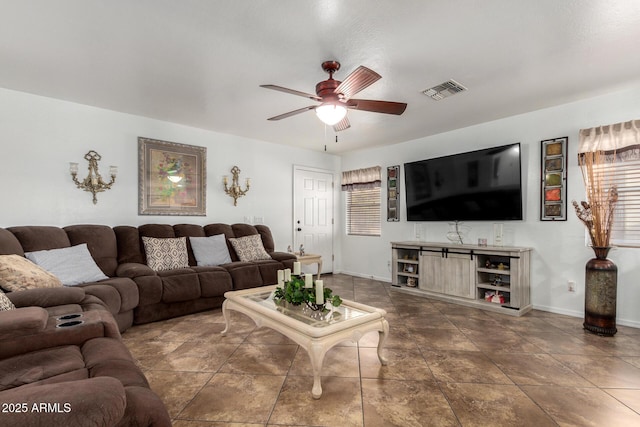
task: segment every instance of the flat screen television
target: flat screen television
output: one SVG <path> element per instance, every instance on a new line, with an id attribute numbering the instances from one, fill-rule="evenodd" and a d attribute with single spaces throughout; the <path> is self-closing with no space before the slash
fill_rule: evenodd
<path id="1" fill-rule="evenodd" d="M 520 143 L 418 161 L 404 164 L 407 221 L 488 221 L 523 220 L 522 203 Z"/>

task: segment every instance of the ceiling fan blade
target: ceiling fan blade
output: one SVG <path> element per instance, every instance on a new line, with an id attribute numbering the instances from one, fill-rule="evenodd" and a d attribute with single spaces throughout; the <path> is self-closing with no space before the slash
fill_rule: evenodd
<path id="1" fill-rule="evenodd" d="M 279 120 L 293 116 L 310 110 L 314 110 L 317 106 L 309 106 L 299 109 L 295 110 L 279 115 L 269 118 L 266 120 L 274 121 Z"/>
<path id="2" fill-rule="evenodd" d="M 333 126 L 334 131 L 337 132 L 350 128 L 350 123 L 347 116 L 345 116 L 342 120 Z"/>
<path id="3" fill-rule="evenodd" d="M 335 90 L 335 93 L 341 93 L 348 99 L 375 82 L 382 78 L 379 74 L 368 68 L 363 66 L 360 66 L 346 77 Z"/>
<path id="4" fill-rule="evenodd" d="M 319 97 L 315 95 L 295 90 L 275 85 L 260 85 L 260 87 L 279 91 L 291 94 L 308 98 L 314 100 L 318 101 L 322 101 L 323 100 Z"/>
<path id="5" fill-rule="evenodd" d="M 351 99 L 346 102 L 349 108 L 358 110 L 389 114 L 400 115 L 405 111 L 408 104 L 404 103 L 385 101 L 371 100 Z"/>

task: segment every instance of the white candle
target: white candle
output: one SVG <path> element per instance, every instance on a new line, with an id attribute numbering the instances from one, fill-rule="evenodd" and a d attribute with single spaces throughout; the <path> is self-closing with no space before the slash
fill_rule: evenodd
<path id="1" fill-rule="evenodd" d="M 300 275 L 301 271 L 301 263 L 299 262 L 294 262 L 293 265 L 293 274 L 296 275 Z"/>
<path id="2" fill-rule="evenodd" d="M 277 273 L 277 284 L 280 288 L 281 287 L 284 285 L 284 271 L 282 270 L 278 270 Z"/>
<path id="3" fill-rule="evenodd" d="M 323 281 L 321 280 L 316 280 L 315 285 L 316 283 L 316 304 L 321 305 L 325 304 L 324 303 L 324 296 Z"/>
<path id="4" fill-rule="evenodd" d="M 291 281 L 291 269 L 285 269 L 284 272 L 284 280 L 287 282 Z"/>
<path id="5" fill-rule="evenodd" d="M 305 274 L 305 288 L 312 288 L 313 286 L 313 278 L 312 274 L 308 274 Z"/>

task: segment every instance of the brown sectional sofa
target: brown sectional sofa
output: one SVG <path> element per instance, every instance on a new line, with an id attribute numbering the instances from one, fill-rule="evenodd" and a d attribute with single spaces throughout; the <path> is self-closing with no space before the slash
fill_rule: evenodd
<path id="1" fill-rule="evenodd" d="M 277 283 L 277 270 L 294 267 L 295 255 L 275 251 L 273 238 L 268 227 L 243 224 L 177 225 L 150 224 L 139 226 L 74 225 L 62 228 L 47 226 L 23 226 L 0 229 L 0 255 L 23 255 L 27 252 L 63 248 L 86 243 L 90 254 L 107 279 L 75 286 L 24 290 L 6 293 L 17 309 L 0 312 L 0 404 L 25 403 L 27 411 L 0 415 L 0 425 L 42 426 L 46 425 L 113 426 L 171 426 L 170 418 L 162 402 L 149 388 L 148 382 L 122 341 L 120 334 L 133 324 L 146 323 L 222 306 L 225 291 Z M 225 234 L 231 262 L 218 266 L 198 266 L 187 238 L 189 267 L 156 272 L 147 266 L 142 237 L 170 238 L 177 237 L 204 237 Z M 270 258 L 248 262 L 240 261 L 228 239 L 258 234 Z M 33 411 L 33 404 L 45 406 L 46 412 Z M 76 319 L 61 319 L 68 314 L 82 315 Z M 82 323 L 61 327 L 61 323 L 77 321 Z"/>
<path id="2" fill-rule="evenodd" d="M 148 224 L 135 227 L 130 226 L 74 225 L 62 228 L 49 226 L 23 226 L 0 229 L 0 254 L 17 254 L 23 256 L 25 252 L 62 248 L 86 243 L 93 259 L 109 279 L 80 285 L 87 293 L 103 301 L 117 322 L 121 333 L 134 324 L 141 324 L 220 307 L 224 299 L 224 293 L 229 290 L 249 288 L 276 283 L 277 269 L 292 268 L 295 255 L 275 251 L 273 238 L 269 228 L 263 225 L 233 224 L 211 224 L 203 226 L 190 224 L 167 225 L 163 224 Z M 272 259 L 247 262 L 241 262 L 229 242 L 227 243 L 232 262 L 219 266 L 198 266 L 188 241 L 189 268 L 155 272 L 146 265 L 145 251 L 141 240 L 143 236 L 161 238 L 186 237 L 205 237 L 224 233 L 227 239 L 259 234 L 265 249 Z"/>
<path id="3" fill-rule="evenodd" d="M 81 285 L 88 294 L 96 296 L 105 303 L 117 322 L 121 331 L 125 330 L 133 324 L 133 310 L 138 304 L 138 293 L 134 282 L 130 279 L 117 277 L 117 244 L 114 231 L 110 227 L 101 225 L 75 225 L 62 228 L 49 226 L 22 226 L 0 229 L 0 254 L 17 254 L 23 256 L 25 252 L 64 248 L 87 242 L 88 248 L 97 265 L 110 279 Z"/>
<path id="4" fill-rule="evenodd" d="M 118 326 L 102 302 L 93 296 L 87 295 L 81 287 L 69 288 L 39 289 L 14 292 L 8 295 L 17 309 L 0 312 L 0 403 L 4 409 L 0 417 L 0 426 L 49 426 L 53 425 L 84 426 L 144 426 L 169 427 L 171 423 L 167 410 L 157 395 L 151 391 L 144 375 L 121 340 Z"/>
<path id="5" fill-rule="evenodd" d="M 269 228 L 263 225 L 254 226 L 245 224 L 212 224 L 203 226 L 188 224 L 169 225 L 157 224 L 150 224 L 137 227 L 123 226 L 113 227 L 118 243 L 118 275 L 131 278 L 136 282 L 139 292 L 139 303 L 134 312 L 134 323 L 146 323 L 222 306 L 225 291 L 255 287 L 277 283 L 277 269 L 292 268 L 295 256 L 287 253 L 275 252 L 273 239 Z M 265 249 L 273 259 L 247 262 L 241 262 L 227 239 L 227 244 L 232 262 L 219 266 L 197 266 L 188 238 L 187 245 L 189 260 L 189 268 L 154 273 L 146 264 L 145 252 L 141 242 L 142 237 L 166 238 L 183 237 L 204 237 L 222 234 L 228 239 L 260 234 Z"/>

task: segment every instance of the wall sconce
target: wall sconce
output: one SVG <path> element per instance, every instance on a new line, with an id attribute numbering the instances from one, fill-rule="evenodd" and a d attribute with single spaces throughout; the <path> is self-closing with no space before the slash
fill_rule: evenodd
<path id="1" fill-rule="evenodd" d="M 250 187 L 250 178 L 246 178 L 245 182 L 246 186 L 245 190 L 241 190 L 239 183 L 239 175 L 241 171 L 236 165 L 231 169 L 232 177 L 232 182 L 230 188 L 228 185 L 228 175 L 223 176 L 223 180 L 224 188 L 225 193 L 234 199 L 234 206 L 237 206 L 237 199 L 245 195 L 248 191 Z"/>
<path id="2" fill-rule="evenodd" d="M 93 193 L 93 203 L 97 205 L 97 200 L 96 193 L 110 189 L 115 180 L 117 172 L 117 166 L 110 166 L 111 181 L 109 183 L 105 183 L 98 171 L 98 161 L 101 160 L 101 156 L 95 151 L 91 150 L 83 158 L 89 162 L 87 177 L 82 181 L 77 180 L 78 167 L 78 163 L 70 162 L 70 171 L 73 181 L 79 189 Z"/>

